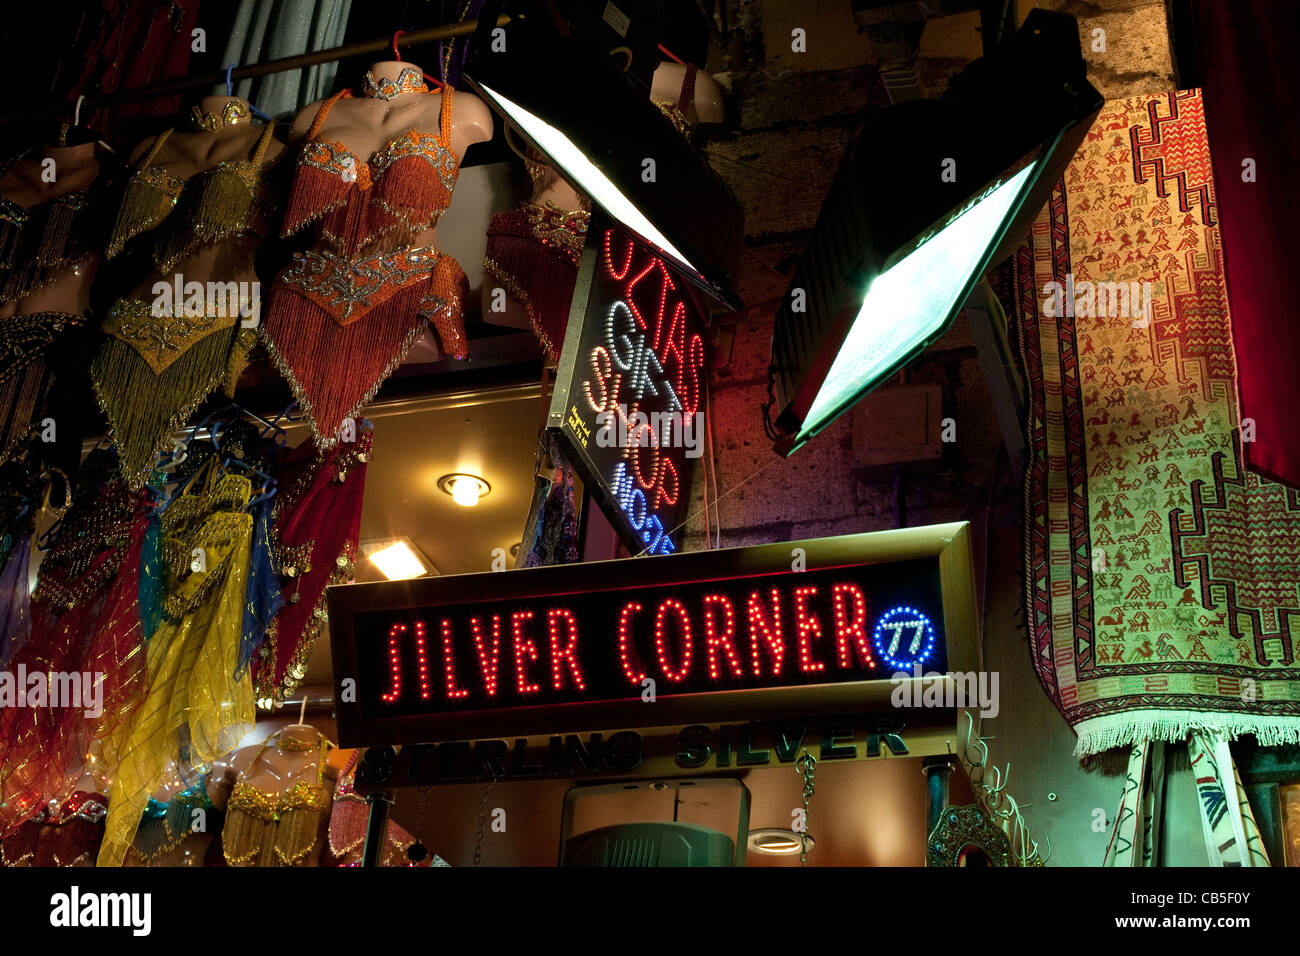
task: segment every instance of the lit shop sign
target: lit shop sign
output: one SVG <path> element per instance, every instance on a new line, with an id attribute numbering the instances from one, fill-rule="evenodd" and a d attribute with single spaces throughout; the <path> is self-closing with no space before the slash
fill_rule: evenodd
<path id="1" fill-rule="evenodd" d="M 594 217 L 579 274 L 548 424 L 561 434 L 585 481 L 633 554 L 669 554 L 679 549 L 679 523 L 689 492 L 689 462 L 700 455 L 705 437 L 703 391 L 705 351 L 694 290 L 659 257 L 620 227 L 600 227 Z"/>
<path id="2" fill-rule="evenodd" d="M 899 671 L 974 669 L 968 652 L 949 653 L 954 622 L 965 646 L 973 647 L 974 613 L 969 606 L 969 547 L 964 523 L 729 550 L 332 588 L 329 597 L 336 680 L 354 679 L 354 694 L 339 693 L 340 742 L 345 746 L 428 742 L 521 734 L 680 725 L 702 720 L 726 720 L 889 707 L 890 676 Z"/>

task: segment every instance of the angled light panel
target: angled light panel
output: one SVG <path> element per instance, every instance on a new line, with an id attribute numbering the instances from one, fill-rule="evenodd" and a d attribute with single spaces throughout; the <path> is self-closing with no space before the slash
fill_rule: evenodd
<path id="1" fill-rule="evenodd" d="M 920 348 L 939 335 L 966 298 L 970 287 L 1006 226 L 1009 214 L 1024 197 L 1037 165 L 1028 165 L 887 271 L 871 280 L 856 319 L 809 409 L 799 438 L 804 440 L 854 402 L 858 396 L 894 370 Z"/>

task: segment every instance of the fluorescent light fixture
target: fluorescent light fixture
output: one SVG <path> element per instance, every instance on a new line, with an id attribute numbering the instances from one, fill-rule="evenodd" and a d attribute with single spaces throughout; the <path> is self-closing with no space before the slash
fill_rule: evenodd
<path id="1" fill-rule="evenodd" d="M 659 249 L 679 266 L 692 273 L 699 272 L 686 255 L 676 248 L 642 212 L 563 133 L 485 84 L 481 84 L 480 89 L 497 109 L 517 124 L 526 136 L 554 161 L 574 184 L 629 229 Z"/>
<path id="2" fill-rule="evenodd" d="M 1087 81 L 1075 17 L 1037 8 L 1009 40 L 954 78 L 942 98 L 911 100 L 869 115 L 841 165 L 775 320 L 771 364 L 776 416 L 772 423 L 778 453 L 790 455 L 873 389 L 890 379 L 947 330 L 983 274 L 1014 249 L 1101 109 L 1102 97 Z"/>
<path id="3" fill-rule="evenodd" d="M 718 303 L 737 309 L 741 303 L 732 286 L 739 272 L 744 215 L 735 193 L 650 100 L 648 89 L 619 67 L 624 58 L 611 56 L 602 39 L 578 21 L 604 21 L 585 0 L 567 4 L 541 0 L 517 0 L 509 4 L 510 21 L 500 28 L 491 27 L 503 0 L 486 0 L 463 74 L 466 84 L 485 101 L 511 131 L 537 151 L 597 207 L 663 256 L 665 263 Z M 657 17 L 644 20 L 628 13 L 651 32 L 658 32 Z"/>
<path id="4" fill-rule="evenodd" d="M 424 576 L 430 570 L 407 539 L 400 538 L 385 546 L 380 546 L 369 553 L 368 558 L 388 580 L 404 580 Z"/>
<path id="5" fill-rule="evenodd" d="M 968 281 L 990 250 L 1009 213 L 1023 196 L 1036 166 L 1030 164 L 889 269 L 872 279 L 858 314 L 806 416 L 806 428 L 831 419 L 874 381 L 896 369 L 919 345 L 936 337 L 963 301 Z"/>

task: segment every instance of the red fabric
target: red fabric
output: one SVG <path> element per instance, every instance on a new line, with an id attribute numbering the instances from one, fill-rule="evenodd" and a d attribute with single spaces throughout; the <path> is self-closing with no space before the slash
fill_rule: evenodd
<path id="1" fill-rule="evenodd" d="M 278 555 L 285 601 L 272 624 L 253 671 L 258 696 L 284 697 L 302 679 L 291 672 L 305 663 L 326 619 L 325 589 L 330 585 L 349 582 L 358 547 L 366 468 L 371 452 L 373 434 L 367 422 L 358 422 L 355 442 L 340 442 L 323 453 L 310 441 L 305 441 L 292 451 L 277 474 L 278 498 L 273 512 L 272 543 Z M 307 549 L 310 557 L 292 553 Z"/>
<path id="2" fill-rule="evenodd" d="M 102 25 L 83 62 L 79 78 L 67 97 L 73 103 L 81 93 L 95 95 L 148 86 L 185 77 L 189 69 L 193 43 L 193 29 L 199 25 L 199 0 L 104 0 Z M 81 115 L 82 124 L 102 132 L 113 131 L 130 119 L 147 116 L 171 116 L 180 110 L 182 93 L 150 99 L 129 101 Z M 221 43 L 223 38 L 208 35 L 206 43 Z"/>
<path id="3" fill-rule="evenodd" d="M 75 588 L 79 582 L 94 582 L 92 591 L 70 608 L 38 599 L 43 593 L 39 587 L 32 603 L 31 636 L 9 664 L 13 673 L 23 666 L 27 675 L 51 672 L 102 675 L 102 712 L 87 716 L 87 707 L 7 707 L 0 710 L 0 836 L 7 835 L 49 799 L 66 800 L 84 772 L 91 741 L 110 735 L 139 705 L 147 670 L 138 602 L 140 556 L 148 517 L 143 494 L 128 492 L 120 480 L 108 486 L 102 498 L 90 505 L 122 516 L 83 574 L 61 582 Z M 63 570 L 47 557 L 53 568 L 41 568 L 45 577 Z"/>
<path id="4" fill-rule="evenodd" d="M 1246 462 L 1255 472 L 1300 488 L 1300 431 L 1294 427 L 1295 408 L 1300 407 L 1300 377 L 1295 374 L 1296 357 L 1300 355 L 1300 325 L 1295 322 L 1292 290 L 1294 227 L 1300 203 L 1300 126 L 1300 82 L 1294 70 L 1295 40 L 1300 34 L 1300 5 L 1293 0 L 1254 0 L 1250 3 L 1202 0 L 1195 5 L 1197 39 L 1201 55 L 1203 96 L 1220 220 L 1227 290 L 1236 358 L 1240 409 L 1243 424 L 1254 421 L 1254 441 L 1243 441 Z M 1254 160 L 1256 182 L 1243 182 L 1243 161 Z"/>

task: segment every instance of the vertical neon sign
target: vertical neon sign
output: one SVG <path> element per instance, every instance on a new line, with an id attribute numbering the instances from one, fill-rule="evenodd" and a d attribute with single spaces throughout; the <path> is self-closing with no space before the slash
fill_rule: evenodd
<path id="1" fill-rule="evenodd" d="M 583 262 L 590 284 L 581 315 L 570 315 L 571 326 L 580 319 L 580 329 L 568 332 L 562 366 L 569 374 L 562 406 L 552 405 L 551 425 L 559 428 L 582 467 L 584 480 L 599 489 L 598 499 L 633 553 L 667 554 L 677 550 L 680 520 L 686 513 L 690 461 L 701 453 L 704 434 L 703 380 L 706 354 L 695 300 L 684 281 L 646 246 L 616 227 L 592 232 Z"/>

